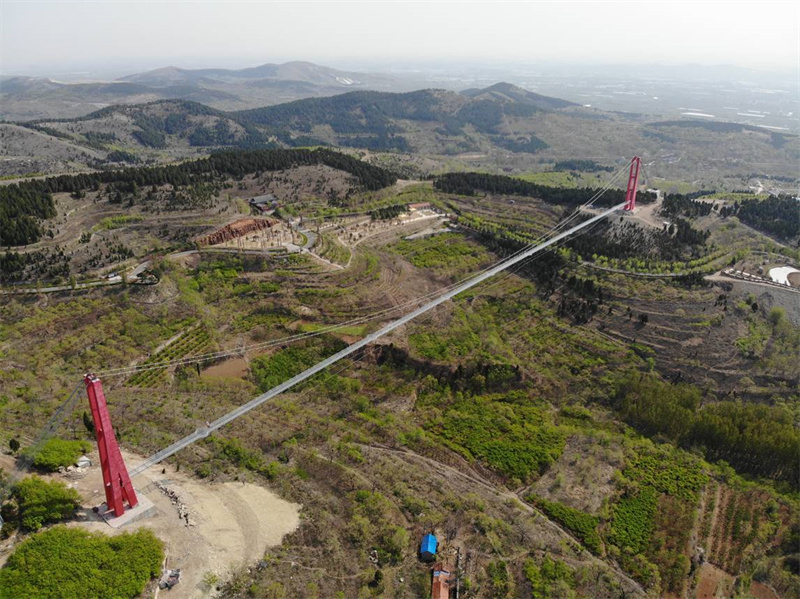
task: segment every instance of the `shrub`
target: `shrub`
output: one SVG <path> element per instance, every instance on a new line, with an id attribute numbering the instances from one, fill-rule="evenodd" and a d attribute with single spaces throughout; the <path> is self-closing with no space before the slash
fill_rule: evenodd
<path id="1" fill-rule="evenodd" d="M 544 413 L 536 407 L 511 403 L 515 398 L 515 394 L 504 394 L 473 397 L 458 401 L 446 411 L 435 431 L 448 442 L 465 449 L 473 456 L 484 461 L 492 468 L 505 476 L 525 481 L 542 472 L 561 455 L 565 441 L 563 432 L 548 423 Z"/>
<path id="2" fill-rule="evenodd" d="M 576 596 L 572 589 L 576 587 L 575 571 L 564 562 L 545 555 L 541 565 L 537 565 L 533 559 L 527 559 L 523 566 L 523 572 L 531 588 L 531 599 L 557 599 Z"/>
<path id="3" fill-rule="evenodd" d="M 36 453 L 34 457 L 33 465 L 44 470 L 51 471 L 56 471 L 60 467 L 65 467 L 74 464 L 77 459 L 83 454 L 91 450 L 91 444 L 86 441 L 72 441 L 53 438 L 46 441 L 42 447 Z"/>
<path id="4" fill-rule="evenodd" d="M 545 500 L 535 495 L 530 495 L 527 499 L 542 510 L 546 515 L 555 520 L 570 530 L 591 550 L 596 553 L 600 553 L 601 547 L 601 542 L 598 530 L 599 521 L 597 517 L 559 503 Z"/>
<path id="5" fill-rule="evenodd" d="M 15 486 L 13 494 L 18 506 L 18 516 L 21 526 L 25 529 L 34 531 L 40 529 L 44 524 L 57 522 L 71 515 L 79 504 L 79 494 L 73 489 L 67 488 L 63 482 L 57 481 L 49 482 L 35 476 L 31 476 L 24 479 Z"/>
<path id="6" fill-rule="evenodd" d="M 697 502 L 699 491 L 708 481 L 708 477 L 703 471 L 701 464 L 688 454 L 670 449 L 660 455 L 640 455 L 633 459 L 624 472 L 625 476 L 631 480 L 637 481 L 641 484 L 653 487 L 656 491 L 674 496 L 693 503 Z"/>
<path id="7" fill-rule="evenodd" d="M 632 553 L 638 553 L 642 551 L 650 539 L 653 527 L 653 522 L 658 502 L 658 494 L 653 488 L 644 486 L 636 493 L 632 493 L 622 498 L 615 506 L 613 510 L 613 521 L 608 540 L 622 549 L 629 548 Z"/>
<path id="8" fill-rule="evenodd" d="M 292 346 L 270 355 L 256 357 L 251 364 L 251 368 L 255 382 L 261 391 L 266 391 L 272 388 L 307 369 L 326 357 L 335 353 L 346 346 L 343 342 L 333 337 L 324 336 L 314 343 L 303 346 Z"/>
<path id="9" fill-rule="evenodd" d="M 145 529 L 108 538 L 103 533 L 91 533 L 80 529 L 58 526 L 33 536 L 21 543 L 0 572 L 0 597 L 23 597 L 53 598 L 58 597 L 78 597 L 82 599 L 135 598 L 141 593 L 150 578 L 158 575 L 163 557 L 163 545 L 150 530 Z"/>
<path id="10" fill-rule="evenodd" d="M 504 598 L 510 596 L 514 588 L 513 581 L 510 577 L 506 564 L 501 560 L 497 560 L 486 565 L 486 573 L 488 577 L 492 595 L 490 596 L 498 598 Z"/>

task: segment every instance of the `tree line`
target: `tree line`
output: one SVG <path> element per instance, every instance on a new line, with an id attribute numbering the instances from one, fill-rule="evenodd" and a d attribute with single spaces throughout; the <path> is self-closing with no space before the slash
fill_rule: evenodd
<path id="1" fill-rule="evenodd" d="M 713 193 L 713 191 L 701 191 L 701 192 L 685 194 L 667 194 L 664 198 L 662 209 L 662 213 L 667 216 L 674 217 L 680 215 L 690 217 L 706 216 L 710 214 L 713 208 L 713 202 L 696 201 L 694 198 Z"/>
<path id="2" fill-rule="evenodd" d="M 797 486 L 800 481 L 800 433 L 795 427 L 790 413 L 783 409 L 765 405 L 723 401 L 703 404 L 702 394 L 695 386 L 681 383 L 672 385 L 653 376 L 635 373 L 630 375 L 619 384 L 613 404 L 627 422 L 648 435 L 661 435 L 684 448 L 699 448 L 709 460 L 725 460 L 740 472 L 782 480 Z"/>
<path id="3" fill-rule="evenodd" d="M 775 131 L 771 131 L 762 127 L 737 123 L 720 121 L 702 121 L 688 120 L 680 121 L 675 120 L 650 123 L 651 126 L 657 128 L 669 127 L 692 128 L 698 128 L 717 133 L 739 133 L 747 131 L 764 134 L 769 136 L 771 145 L 778 149 L 785 145 L 789 140 L 796 136 Z"/>
<path id="4" fill-rule="evenodd" d="M 382 168 L 330 149 L 273 149 L 267 150 L 232 150 L 215 153 L 206 158 L 174 165 L 150 167 L 139 167 L 51 177 L 0 187 L 0 244 L 7 246 L 25 245 L 37 241 L 43 232 L 37 221 L 54 217 L 56 213 L 52 193 L 73 193 L 78 195 L 88 190 L 99 191 L 101 184 L 120 186 L 124 184 L 138 186 L 170 184 L 179 187 L 215 180 L 224 177 L 240 178 L 249 173 L 289 169 L 297 166 L 324 165 L 351 174 L 365 190 L 377 190 L 394 184 L 397 179 L 396 175 Z"/>
<path id="5" fill-rule="evenodd" d="M 395 218 L 407 210 L 407 204 L 393 204 L 393 205 L 381 207 L 371 211 L 367 214 L 374 220 L 390 220 Z"/>
<path id="6" fill-rule="evenodd" d="M 437 190 L 447 193 L 472 196 L 480 192 L 514 195 L 537 198 L 547 203 L 574 207 L 584 204 L 601 190 L 592 188 L 568 188 L 547 186 L 508 176 L 473 172 L 449 173 L 434 178 L 434 186 Z M 595 202 L 599 206 L 612 206 L 625 201 L 625 191 L 620 189 L 609 189 Z M 655 201 L 655 195 L 648 192 L 639 192 L 636 201 L 647 203 Z"/>
<path id="7" fill-rule="evenodd" d="M 699 257 L 702 253 L 702 249 L 710 234 L 707 230 L 694 229 L 687 220 L 678 218 L 675 223 L 658 231 L 650 230 L 631 223 L 624 223 L 619 226 L 612 226 L 606 221 L 595 226 L 591 231 L 568 240 L 567 245 L 583 256 L 603 256 L 614 259 L 642 258 L 647 260 L 678 261 Z"/>
<path id="8" fill-rule="evenodd" d="M 575 159 L 569 159 L 567 160 L 556 161 L 553 170 L 556 171 L 570 171 L 593 172 L 614 172 L 614 167 L 600 165 L 600 164 L 593 160 Z"/>
<path id="9" fill-rule="evenodd" d="M 755 198 L 746 199 L 732 205 L 723 207 L 720 212 L 720 216 L 736 216 L 743 222 L 757 229 L 784 239 L 792 239 L 800 235 L 800 201 L 788 195 L 771 196 L 763 200 Z"/>

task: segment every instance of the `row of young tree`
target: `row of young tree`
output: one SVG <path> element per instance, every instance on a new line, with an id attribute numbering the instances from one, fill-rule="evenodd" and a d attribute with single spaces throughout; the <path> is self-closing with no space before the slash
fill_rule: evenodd
<path id="1" fill-rule="evenodd" d="M 437 190 L 447 193 L 472 196 L 480 192 L 533 197 L 548 203 L 574 207 L 584 204 L 594 197 L 600 190 L 592 188 L 570 188 L 546 186 L 508 176 L 474 172 L 448 173 L 434 178 L 434 186 Z M 595 203 L 599 206 L 611 206 L 625 202 L 625 191 L 620 189 L 608 189 Z M 646 203 L 655 201 L 655 195 L 648 192 L 640 192 L 637 196 L 637 202 Z"/>
<path id="2" fill-rule="evenodd" d="M 98 191 L 101 185 L 139 187 L 170 184 L 175 188 L 232 177 L 238 179 L 249 173 L 289 169 L 297 166 L 324 165 L 351 174 L 365 190 L 376 190 L 395 184 L 397 176 L 387 170 L 333 150 L 323 149 L 233 150 L 215 153 L 206 158 L 169 166 L 139 167 L 51 177 L 41 180 L 31 180 L 0 188 L 0 243 L 4 246 L 18 246 L 35 242 L 43 233 L 36 219 L 48 219 L 56 215 L 52 194 L 65 192 L 79 195 L 88 190 Z"/>
<path id="3" fill-rule="evenodd" d="M 627 422 L 648 435 L 660 435 L 686 448 L 698 448 L 710 461 L 724 460 L 741 472 L 789 482 L 796 488 L 800 480 L 800 433 L 795 427 L 790 413 L 781 408 L 758 404 L 725 401 L 704 403 L 700 390 L 689 384 L 669 384 L 652 375 L 635 373 L 625 378 L 619 385 L 614 399 L 616 408 Z"/>

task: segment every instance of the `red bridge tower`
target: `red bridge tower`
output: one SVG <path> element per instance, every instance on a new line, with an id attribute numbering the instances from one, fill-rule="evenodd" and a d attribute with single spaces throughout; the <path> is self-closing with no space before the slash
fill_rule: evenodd
<path id="1" fill-rule="evenodd" d="M 132 508 L 139 504 L 134 490 L 118 444 L 112 428 L 111 421 L 100 379 L 88 373 L 84 378 L 92 414 L 99 453 L 103 478 L 107 507 L 117 517 L 123 516 L 125 509 L 125 501 Z"/>
<path id="2" fill-rule="evenodd" d="M 641 162 L 639 156 L 634 156 L 631 162 L 625 202 L 624 211 L 633 211 L 635 205 L 640 165 Z"/>

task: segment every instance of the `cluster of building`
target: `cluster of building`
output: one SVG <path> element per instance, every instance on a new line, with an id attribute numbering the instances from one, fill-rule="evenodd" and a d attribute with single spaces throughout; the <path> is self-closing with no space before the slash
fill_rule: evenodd
<path id="1" fill-rule="evenodd" d="M 437 556 L 438 541 L 435 535 L 429 533 L 423 536 L 420 546 L 420 557 L 424 562 L 433 562 L 432 574 L 431 599 L 450 599 L 452 591 L 457 591 L 456 577 L 450 566 L 449 566 Z"/>

